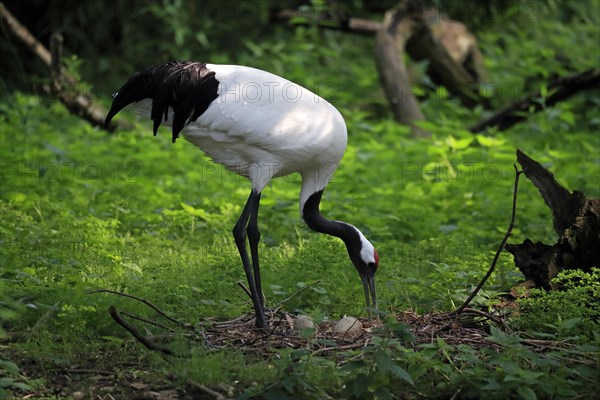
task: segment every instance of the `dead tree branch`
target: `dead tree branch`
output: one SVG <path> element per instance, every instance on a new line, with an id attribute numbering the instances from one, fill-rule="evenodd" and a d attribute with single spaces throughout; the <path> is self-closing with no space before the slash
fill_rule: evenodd
<path id="1" fill-rule="evenodd" d="M 474 133 L 482 132 L 489 128 L 496 127 L 499 131 L 503 131 L 524 120 L 530 115 L 544 110 L 547 108 L 567 99 L 581 91 L 600 88 L 600 69 L 591 69 L 569 77 L 559 78 L 549 84 L 547 87 L 549 95 L 544 99 L 539 90 L 530 95 L 511 104 L 502 110 L 482 121 L 470 128 L 470 131 Z"/>
<path id="2" fill-rule="evenodd" d="M 415 84 L 407 70 L 404 55 L 405 50 L 415 61 L 427 60 L 429 62 L 428 73 L 435 82 L 447 88 L 449 93 L 456 97 L 466 106 L 472 108 L 480 104 L 490 109 L 490 102 L 480 95 L 476 84 L 485 78 L 486 74 L 481 54 L 478 49 L 476 39 L 462 23 L 447 21 L 439 22 L 426 17 L 430 10 L 424 10 L 421 0 L 404 0 L 396 7 L 385 14 L 384 22 L 377 32 L 375 47 L 375 57 L 380 78 L 395 117 L 398 121 L 411 126 L 413 136 L 429 136 L 430 134 L 418 128 L 414 122 L 424 119 L 417 100 L 412 90 Z M 467 42 L 468 46 L 461 44 Z"/>
<path id="3" fill-rule="evenodd" d="M 323 28 L 330 29 L 341 30 L 364 35 L 371 36 L 377 33 L 382 26 L 381 22 L 358 18 L 343 16 L 334 19 L 332 16 L 326 13 L 304 13 L 300 11 L 288 9 L 284 9 L 276 12 L 271 18 L 284 21 L 294 20 L 294 24 L 307 25 L 313 21 Z"/>
<path id="4" fill-rule="evenodd" d="M 540 164 L 519 150 L 517 150 L 517 160 L 521 165 L 525 174 L 537 188 L 545 203 L 552 211 L 554 229 L 559 237 L 557 243 L 549 245 L 527 239 L 521 244 L 507 244 L 507 251 L 513 254 L 517 266 L 528 280 L 533 281 L 537 287 L 541 287 L 549 290 L 553 288 L 552 280 L 562 269 L 580 269 L 588 272 L 592 267 L 600 265 L 600 199 L 594 198 L 587 198 L 583 193 L 578 191 L 570 192 L 559 184 L 551 173 Z"/>
<path id="5" fill-rule="evenodd" d="M 490 108 L 491 106 L 488 100 L 479 95 L 479 91 L 475 90 L 477 81 L 474 78 L 465 68 L 452 57 L 448 50 L 440 41 L 436 39 L 430 27 L 426 24 L 424 19 L 421 17 L 418 22 L 417 28 L 406 43 L 408 53 L 416 60 L 427 60 L 430 62 L 429 69 L 429 74 L 433 77 L 441 84 L 446 87 L 451 94 L 459 99 L 461 103 L 470 108 L 474 107 L 481 104 L 486 108 Z"/>
<path id="6" fill-rule="evenodd" d="M 120 325 L 129 332 L 141 343 L 147 348 L 154 351 L 158 351 L 164 354 L 170 355 L 174 355 L 174 352 L 168 348 L 156 344 L 149 340 L 143 335 L 134 327 L 125 321 L 121 316 L 112 304 L 109 308 L 109 312 L 112 318 Z"/>
<path id="7" fill-rule="evenodd" d="M 107 289 L 101 289 L 97 290 L 91 291 L 87 294 L 108 293 L 133 299 L 141 302 L 151 308 L 159 314 L 170 321 L 182 327 L 189 329 L 193 329 L 192 325 L 182 322 L 168 315 L 154 304 L 145 299 L 132 295 L 111 290 Z"/>
<path id="8" fill-rule="evenodd" d="M 207 395 L 216 400 L 228 400 L 228 397 L 225 396 L 220 393 L 213 390 L 188 378 L 186 382 L 188 386 L 189 386 L 197 390 L 206 395 Z"/>
<path id="9" fill-rule="evenodd" d="M 128 312 L 123 311 L 121 314 L 124 316 L 146 323 L 171 332 L 173 333 L 176 332 L 175 330 L 157 322 L 136 315 Z"/>
<path id="10" fill-rule="evenodd" d="M 80 92 L 77 80 L 65 72 L 61 62 L 62 50 L 62 37 L 53 36 L 53 40 L 52 45 L 53 49 L 52 53 L 33 36 L 10 12 L 5 6 L 4 3 L 0 3 L 0 12 L 2 23 L 6 24 L 10 32 L 16 37 L 40 59 L 46 66 L 49 70 L 52 77 L 51 91 L 56 94 L 59 100 L 68 108 L 70 112 L 84 119 L 93 125 L 112 132 L 118 126 L 112 123 L 105 127 L 104 120 L 107 112 L 104 108 L 90 100 L 85 94 Z M 117 124 L 125 128 L 128 124 Z"/>
<path id="11" fill-rule="evenodd" d="M 394 115 L 397 120 L 410 126 L 414 137 L 427 137 L 431 134 L 423 130 L 413 123 L 425 119 L 421 111 L 416 97 L 412 91 L 413 84 L 407 71 L 403 55 L 406 42 L 416 28 L 417 23 L 412 15 L 401 18 L 407 12 L 398 10 L 391 10 L 386 13 L 382 27 L 377 31 L 375 47 L 375 55 L 377 67 L 382 84 Z"/>
<path id="12" fill-rule="evenodd" d="M 49 51 L 28 31 L 26 27 L 21 24 L 5 7 L 4 3 L 0 3 L 0 15 L 2 21 L 16 37 L 22 41 L 30 50 L 34 52 L 38 57 L 47 67 L 51 67 L 51 55 Z"/>

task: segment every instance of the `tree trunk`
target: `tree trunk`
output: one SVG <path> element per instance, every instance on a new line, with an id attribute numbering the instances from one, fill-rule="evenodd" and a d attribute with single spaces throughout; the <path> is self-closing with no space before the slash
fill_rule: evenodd
<path id="1" fill-rule="evenodd" d="M 570 192 L 559 184 L 551 173 L 540 164 L 517 149 L 517 160 L 521 165 L 525 174 L 538 189 L 546 204 L 552 211 L 554 228 L 559 237 L 558 242 L 553 245 L 549 245 L 527 239 L 520 245 L 511 244 L 506 246 L 507 251 L 513 254 L 517 266 L 528 280 L 533 280 L 536 286 L 544 288 L 548 290 L 552 288 L 551 280 L 563 269 L 579 269 L 588 272 L 594 267 L 600 266 L 600 199 L 587 199 L 583 193 L 578 191 Z"/>
<path id="2" fill-rule="evenodd" d="M 425 120 L 417 100 L 411 89 L 413 84 L 410 80 L 403 57 L 406 38 L 410 36 L 415 26 L 414 20 L 405 17 L 399 22 L 396 11 L 388 11 L 385 16 L 384 22 L 376 37 L 375 50 L 376 63 L 381 81 L 393 113 L 397 120 L 410 126 L 413 137 L 427 137 L 431 135 L 414 124 L 415 121 Z"/>

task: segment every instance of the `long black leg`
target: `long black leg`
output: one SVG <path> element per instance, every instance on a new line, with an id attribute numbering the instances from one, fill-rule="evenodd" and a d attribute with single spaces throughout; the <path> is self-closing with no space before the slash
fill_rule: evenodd
<path id="1" fill-rule="evenodd" d="M 252 269 L 246 248 L 246 226 L 252 211 L 255 207 L 254 203 L 259 201 L 260 195 L 253 190 L 250 195 L 238 220 L 233 229 L 233 234 L 238 250 L 240 254 L 252 297 L 253 302 L 256 315 L 256 326 L 263 329 L 266 325 L 263 307 L 262 306 L 262 293 L 258 292 L 255 281 Z"/>
<path id="2" fill-rule="evenodd" d="M 250 211 L 249 223 L 247 227 L 247 232 L 251 255 L 255 282 L 261 305 L 264 310 L 264 301 L 260 274 L 258 250 L 258 246 L 260 239 L 260 232 L 257 225 L 261 193 L 258 193 Z"/>

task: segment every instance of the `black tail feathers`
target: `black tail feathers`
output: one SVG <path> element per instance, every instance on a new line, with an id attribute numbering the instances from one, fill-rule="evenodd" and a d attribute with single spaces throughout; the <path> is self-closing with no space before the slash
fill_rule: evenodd
<path id="1" fill-rule="evenodd" d="M 106 125 L 127 105 L 148 98 L 152 99 L 151 119 L 153 120 L 153 131 L 155 136 L 164 117 L 165 122 L 168 118 L 169 106 L 174 112 L 172 127 L 172 139 L 174 143 L 181 131 L 189 122 L 194 121 L 206 111 L 211 102 L 218 97 L 218 82 L 215 77 L 215 72 L 208 69 L 204 63 L 185 61 L 174 61 L 165 64 L 155 65 L 133 75 L 119 90 L 114 96 L 112 104 L 105 121 Z"/>

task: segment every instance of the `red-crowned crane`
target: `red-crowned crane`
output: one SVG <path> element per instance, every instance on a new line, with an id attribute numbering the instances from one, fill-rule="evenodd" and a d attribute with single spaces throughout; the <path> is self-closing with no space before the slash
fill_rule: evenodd
<path id="1" fill-rule="evenodd" d="M 266 327 L 259 265 L 258 246 L 260 234 L 257 224 L 261 193 L 271 179 L 297 172 L 303 177 L 300 195 L 300 214 L 310 229 L 338 237 L 345 243 L 349 256 L 361 278 L 368 311 L 371 318 L 371 305 L 377 307 L 374 277 L 379 261 L 375 248 L 356 227 L 347 223 L 324 218 L 320 213 L 319 206 L 323 192 L 344 154 L 347 143 L 347 130 L 342 116 L 330 103 L 306 89 L 281 77 L 258 69 L 242 66 L 209 64 L 187 61 L 177 61 L 150 67 L 132 76 L 114 96 L 111 108 L 106 118 L 106 124 L 128 104 L 138 113 L 153 120 L 155 136 L 161 123 L 171 126 L 173 143 L 181 132 L 185 139 L 195 145 L 215 161 L 251 181 L 252 191 L 232 232 L 242 260 L 256 315 L 256 328 Z M 246 233 L 250 249 L 251 259 L 249 259 L 246 247 Z"/>

